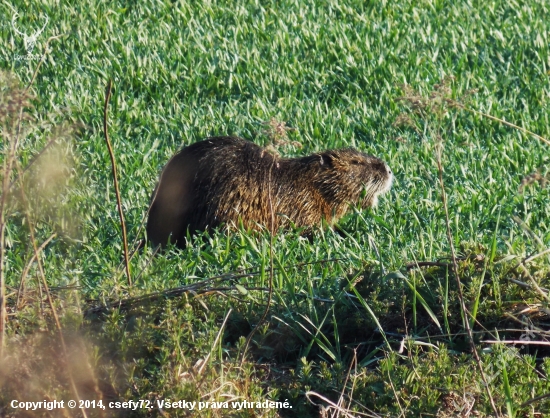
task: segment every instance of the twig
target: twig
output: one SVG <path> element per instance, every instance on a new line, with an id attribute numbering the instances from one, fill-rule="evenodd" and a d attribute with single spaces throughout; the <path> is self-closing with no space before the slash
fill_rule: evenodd
<path id="1" fill-rule="evenodd" d="M 6 159 L 4 159 L 3 168 L 4 179 L 3 180 L 3 190 L 2 195 L 0 198 L 0 360 L 3 360 L 3 352 L 5 344 L 5 324 L 7 319 L 6 310 L 5 281 L 4 262 L 5 264 L 5 228 L 6 224 L 5 215 L 5 202 L 8 185 L 8 181 L 9 176 L 7 170 L 8 164 Z"/>
<path id="2" fill-rule="evenodd" d="M 402 406 L 398 396 L 390 374 L 389 367 L 387 370 L 388 379 L 393 393 L 396 401 L 400 410 L 400 414 L 399 417 L 404 416 L 402 417 L 406 417 L 406 416 L 405 412 Z"/>
<path id="3" fill-rule="evenodd" d="M 436 262 L 423 261 L 425 262 L 411 262 L 406 264 L 405 266 L 407 270 L 411 270 L 416 268 L 425 267 L 449 267 L 452 265 L 448 263 Z M 514 270 L 520 267 L 526 272 L 526 270 L 523 265 L 528 263 L 537 258 L 550 252 L 550 248 L 544 251 L 526 258 L 511 270 Z M 508 281 L 527 289 L 531 289 L 534 287 L 527 283 L 511 278 L 507 278 Z M 538 292 L 542 291 L 547 293 L 550 292 L 548 289 L 541 287 L 537 287 Z M 460 260 L 465 258 L 457 258 L 455 259 Z M 543 294 L 546 299 L 546 296 L 543 292 Z"/>
<path id="4" fill-rule="evenodd" d="M 517 216 L 512 216 L 512 218 L 532 239 L 537 242 L 537 243 L 541 248 L 545 248 L 545 245 L 541 238 L 539 238 L 523 220 Z"/>
<path id="5" fill-rule="evenodd" d="M 64 361 L 66 365 L 71 388 L 81 411 L 84 418 L 88 417 L 84 408 L 80 406 L 80 398 L 78 390 L 76 386 L 71 368 L 68 363 L 69 356 L 61 325 L 46 278 L 42 262 L 39 256 L 39 247 L 37 247 L 36 242 L 33 224 L 30 213 L 28 200 L 24 190 L 22 177 L 19 177 L 20 183 L 20 190 L 22 201 L 24 202 L 25 214 L 29 228 L 30 238 L 34 253 L 34 258 L 36 261 L 48 303 L 52 312 L 61 345 Z"/>
<path id="6" fill-rule="evenodd" d="M 5 327 L 7 319 L 6 310 L 5 281 L 5 242 L 6 214 L 7 195 L 9 191 L 10 177 L 12 173 L 16 158 L 16 151 L 18 147 L 19 137 L 23 115 L 24 103 L 22 101 L 18 103 L 19 107 L 18 112 L 19 114 L 16 125 L 17 125 L 15 136 L 12 130 L 15 126 L 10 127 L 11 132 L 7 134 L 8 138 L 8 142 L 3 160 L 2 171 L 2 193 L 0 197 L 0 360 L 3 360 L 3 352 L 5 344 Z M 26 89 L 22 96 L 25 97 Z"/>
<path id="7" fill-rule="evenodd" d="M 423 337 L 423 336 L 412 335 L 390 332 L 385 331 L 384 333 L 388 336 L 402 339 L 403 340 L 408 340 L 414 342 L 425 340 L 429 341 L 433 339 L 452 338 L 459 336 L 465 336 L 468 334 L 464 332 L 460 332 L 449 334 L 435 334 Z M 472 331 L 473 334 L 478 334 L 482 337 L 484 335 L 488 333 L 495 338 L 501 333 L 505 332 L 508 333 L 525 333 L 525 329 L 505 328 L 500 329 L 494 329 L 497 335 L 492 334 L 491 332 L 485 331 Z M 533 332 L 535 332 L 542 337 L 550 337 L 550 331 L 544 331 L 537 329 Z M 519 320 L 512 315 L 506 315 L 516 321 L 522 324 L 526 325 L 526 323 Z M 382 334 L 381 333 L 380 329 L 375 329 L 373 332 Z"/>
<path id="8" fill-rule="evenodd" d="M 108 304 L 104 306 L 99 306 L 88 309 L 84 313 L 85 316 L 92 314 L 95 314 L 107 311 L 113 308 L 126 308 L 138 303 L 150 302 L 165 297 L 174 297 L 189 292 L 194 292 L 196 293 L 211 283 L 215 282 L 217 280 L 233 280 L 237 278 L 251 277 L 259 273 L 249 273 L 251 274 L 233 275 L 223 275 L 211 277 L 188 285 L 136 297 L 126 299 L 122 299 Z"/>
<path id="9" fill-rule="evenodd" d="M 329 404 L 331 409 L 335 409 L 344 416 L 350 418 L 356 418 L 354 415 L 350 414 L 351 411 L 340 407 L 336 404 L 324 396 L 316 392 L 312 391 L 309 391 L 305 393 L 307 400 L 314 405 L 319 406 L 312 401 L 310 397 L 314 396 L 320 399 Z M 353 411 L 354 414 L 366 417 L 375 418 L 379 418 L 379 415 L 374 415 Z"/>
<path id="10" fill-rule="evenodd" d="M 532 286 L 527 283 L 514 279 L 511 278 L 507 278 L 508 281 L 517 285 L 524 288 L 529 289 L 533 289 L 533 286 Z M 544 292 L 548 293 L 549 291 L 548 289 L 541 287 L 540 287 L 536 290 L 541 290 Z"/>
<path id="11" fill-rule="evenodd" d="M 550 301 L 550 298 L 547 292 L 546 292 L 540 287 L 536 281 L 532 276 L 524 265 L 521 264 L 517 267 L 520 267 L 523 272 L 531 281 L 535 289 L 542 297 L 548 301 Z"/>
<path id="12" fill-rule="evenodd" d="M 482 340 L 479 342 L 489 344 L 498 344 L 531 345 L 535 345 L 550 346 L 550 342 L 542 341 L 534 341 L 526 340 L 528 341 L 516 340 Z"/>
<path id="13" fill-rule="evenodd" d="M 58 39 L 66 35 L 62 34 L 60 35 L 53 36 L 47 39 L 41 59 L 37 66 L 29 83 L 25 91 L 26 92 L 29 90 L 35 79 L 42 64 L 43 63 L 47 53 L 47 49 L 51 41 L 54 40 Z"/>
<path id="14" fill-rule="evenodd" d="M 374 249 L 381 267 L 381 274 L 385 276 L 386 275 L 386 271 L 384 266 L 382 262 L 382 259 L 379 252 L 374 239 L 369 235 L 368 237 L 369 243 Z"/>
<path id="15" fill-rule="evenodd" d="M 154 250 L 151 256 L 150 257 L 147 261 L 145 265 L 141 270 L 138 275 L 135 279 L 135 282 L 139 282 L 143 274 L 149 266 L 160 249 L 160 245 L 158 245 Z M 138 250 L 139 249 L 134 249 L 132 253 L 130 255 L 130 260 L 131 260 L 133 256 Z"/>
<path id="16" fill-rule="evenodd" d="M 201 375 L 203 370 L 211 355 L 214 350 L 217 343 L 222 333 L 226 323 L 232 311 L 231 307 L 226 315 L 222 324 L 212 345 L 212 347 L 210 351 L 204 360 L 198 371 L 197 376 Z"/>
<path id="17" fill-rule="evenodd" d="M 433 266 L 444 267 L 448 267 L 451 265 L 448 263 L 435 262 L 431 262 L 425 261 L 427 262 L 415 262 L 407 263 L 405 266 L 407 270 L 409 270 L 422 267 L 429 267 Z"/>
<path id="18" fill-rule="evenodd" d="M 353 351 L 354 355 L 350 363 L 350 365 L 348 369 L 344 383 L 343 383 L 341 392 L 338 400 L 338 404 L 336 404 L 340 407 L 343 407 L 345 391 L 347 383 L 351 374 L 351 370 L 355 364 L 355 372 L 357 372 L 357 350 L 355 347 Z M 352 386 L 352 391 L 350 397 L 350 404 L 352 399 L 351 397 L 353 394 L 353 388 Z M 354 385 L 355 383 L 355 378 L 354 380 Z"/>
<path id="19" fill-rule="evenodd" d="M 530 400 L 525 402 L 519 406 L 519 408 L 523 408 L 531 404 L 547 398 L 550 397 L 550 393 L 546 393 L 548 394 L 541 395 L 531 399 Z"/>
<path id="20" fill-rule="evenodd" d="M 452 257 L 440 257 L 435 262 L 429 261 L 416 261 L 409 262 L 405 264 L 406 269 L 409 270 L 416 268 L 436 266 L 441 267 L 449 267 L 452 265 L 448 263 L 443 263 L 442 260 L 452 260 Z M 458 261 L 466 261 L 471 257 L 454 257 Z M 480 257 L 477 254 L 476 257 Z"/>
<path id="21" fill-rule="evenodd" d="M 18 117 L 15 123 L 11 121 L 11 125 L 9 128 L 10 132 L 6 134 L 8 139 L 5 150 L 2 167 L 2 193 L 0 197 L 0 360 L 3 359 L 5 340 L 5 327 L 7 319 L 6 310 L 5 281 L 5 242 L 6 214 L 6 207 L 10 184 L 10 179 L 14 166 L 16 166 L 16 152 L 18 148 L 23 118 L 23 111 L 27 104 L 25 100 L 29 96 L 27 92 L 31 86 L 34 79 L 34 77 L 25 90 L 23 90 L 18 98 L 17 107 L 12 113 L 18 113 Z"/>
<path id="22" fill-rule="evenodd" d="M 53 137 L 49 139 L 47 143 L 43 146 L 41 150 L 30 159 L 25 167 L 21 169 L 19 167 L 14 179 L 11 182 L 9 186 L 10 191 L 19 181 L 19 177 L 24 176 L 30 169 L 36 161 L 40 159 L 49 148 L 53 146 L 56 142 L 65 136 L 71 135 L 75 126 L 73 125 L 68 129 L 63 132 L 61 130 L 61 134 L 55 133 Z"/>
<path id="23" fill-rule="evenodd" d="M 38 247 L 38 251 L 33 253 L 32 257 L 30 258 L 25 266 L 21 275 L 20 284 L 17 295 L 17 300 L 15 306 L 15 310 L 19 309 L 19 306 L 21 295 L 24 291 L 24 285 L 26 277 L 31 266 L 36 259 L 36 255 L 43 251 L 47 244 L 57 235 L 54 233 Z"/>
<path id="24" fill-rule="evenodd" d="M 532 261 L 537 258 L 547 254 L 550 253 L 550 248 L 547 248 L 547 249 L 539 253 L 532 255 L 528 257 L 524 260 L 521 262 L 524 264 L 526 264 Z"/>
<path id="25" fill-rule="evenodd" d="M 355 399 L 352 399 L 349 395 L 345 394 L 343 395 L 348 398 L 350 403 L 352 402 L 358 405 L 365 411 L 366 411 L 372 415 L 366 415 L 366 412 L 362 414 L 373 418 L 382 418 L 382 416 L 377 414 L 373 411 L 371 410 L 363 404 Z M 332 390 L 336 393 L 338 393 L 339 392 L 334 389 Z M 356 412 L 353 413 L 361 415 L 360 413 Z M 338 415 L 335 417 L 338 418 Z"/>
<path id="26" fill-rule="evenodd" d="M 50 293 L 45 275 L 42 264 L 38 255 L 38 248 L 37 248 L 33 233 L 31 233 L 31 238 L 36 259 L 42 281 L 47 298 L 49 304 L 53 315 L 60 340 L 63 352 L 65 362 L 68 362 L 68 353 L 60 321 Z M 80 398 L 78 390 L 76 386 L 70 366 L 67 363 L 67 370 L 72 390 L 74 395 L 77 399 L 78 405 L 80 405 Z M 86 418 L 87 416 L 85 409 L 81 407 L 80 408 L 82 415 Z M 29 225 L 31 229 L 33 228 Z"/>
<path id="27" fill-rule="evenodd" d="M 508 272 L 512 271 L 516 271 L 520 267 L 525 270 L 524 266 L 537 258 L 550 253 L 550 248 L 548 248 L 536 254 L 526 257 L 515 266 L 509 269 Z M 521 225 L 522 221 L 518 219 L 513 219 L 517 222 Z M 537 237 L 533 239 L 537 241 Z M 547 291 L 546 289 L 542 288 L 543 290 Z M 510 279 L 508 279 L 512 281 L 514 280 Z"/>
<path id="28" fill-rule="evenodd" d="M 550 141 L 543 137 L 533 132 L 512 123 L 506 121 L 497 117 L 491 115 L 474 109 L 469 108 L 458 102 L 453 100 L 448 99 L 451 104 L 466 111 L 480 115 L 487 118 L 501 123 L 508 126 L 519 130 L 534 137 L 547 144 L 550 145 Z"/>
<path id="29" fill-rule="evenodd" d="M 130 287 L 132 284 L 130 269 L 129 255 L 125 223 L 118 182 L 116 162 L 112 146 L 108 134 L 108 126 L 107 122 L 109 101 L 111 94 L 112 84 L 112 80 L 109 80 L 107 87 L 104 108 L 104 117 L 103 121 L 104 135 L 107 145 L 111 161 L 114 184 L 119 215 L 121 224 L 123 244 L 125 265 L 128 284 Z"/>
<path id="30" fill-rule="evenodd" d="M 212 291 L 224 291 L 237 289 L 232 287 L 222 288 L 205 288 L 209 285 L 217 281 L 233 281 L 244 278 L 257 276 L 261 274 L 260 270 L 254 272 L 235 274 L 224 274 L 210 277 L 194 283 L 187 285 L 162 291 L 131 298 L 117 300 L 109 303 L 103 306 L 98 306 L 87 309 L 84 313 L 85 316 L 105 312 L 111 309 L 116 308 L 125 309 L 140 303 L 151 302 L 163 298 L 172 298 L 188 292 L 199 294 L 203 294 Z M 298 293 L 295 295 L 324 303 L 334 303 L 334 300 L 316 297 L 312 297 Z M 301 263 L 294 267 L 300 267 L 304 265 L 309 265 L 334 261 L 339 261 L 339 259 L 329 259 L 313 262 Z M 247 290 L 269 291 L 269 288 L 253 287 L 249 287 Z M 281 292 L 287 293 L 285 290 Z"/>
<path id="31" fill-rule="evenodd" d="M 213 292 L 224 292 L 229 291 L 238 290 L 238 288 L 234 286 L 228 287 L 217 287 L 209 288 L 195 292 L 198 294 L 203 294 Z M 296 297 L 300 297 L 314 301 L 331 304 L 335 304 L 335 300 L 321 298 L 307 295 L 302 293 L 297 293 L 297 294 L 292 295 Z M 255 286 L 253 287 L 244 287 L 248 291 L 255 291 L 270 292 L 270 287 L 259 287 Z M 288 291 L 284 290 L 280 290 L 282 294 L 288 294 Z"/>

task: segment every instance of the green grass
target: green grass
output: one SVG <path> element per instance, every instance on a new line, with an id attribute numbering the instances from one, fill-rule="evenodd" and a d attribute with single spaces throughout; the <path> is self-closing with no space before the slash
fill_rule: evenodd
<path id="1" fill-rule="evenodd" d="M 548 325 L 548 300 L 536 291 L 516 285 L 512 279 L 550 289 L 550 258 L 543 256 L 525 265 L 528 273 L 515 267 L 524 258 L 550 246 L 550 186 L 526 177 L 539 170 L 542 177 L 550 177 L 548 144 L 472 112 L 449 108 L 419 116 L 407 105 L 405 83 L 426 98 L 445 76 L 452 76 L 450 96 L 466 105 L 549 138 L 550 36 L 549 6 L 543 1 L 428 2 L 296 1 L 261 2 L 240 0 L 231 2 L 30 2 L 14 1 L 0 6 L 0 69 L 14 73 L 23 87 L 29 84 L 38 62 L 14 59 L 25 52 L 23 40 L 11 27 L 13 12 L 19 11 L 18 29 L 30 34 L 50 19 L 33 52 L 41 55 L 48 37 L 57 35 L 31 89 L 35 96 L 31 122 L 16 154 L 23 168 L 62 124 L 81 125 L 73 139 L 53 148 L 47 164 L 36 164 L 25 176 L 37 246 L 57 232 L 40 257 L 65 332 L 69 352 L 79 360 L 62 363 L 52 360 L 60 349 L 50 309 L 39 292 L 40 271 L 34 262 L 28 272 L 23 309 L 14 310 L 22 272 L 33 253 L 23 204 L 15 202 L 7 207 L 5 272 L 8 298 L 7 347 L 10 368 L 0 367 L 0 414 L 14 414 L 10 400 L 71 399 L 70 370 L 82 399 L 163 399 L 201 401 L 288 399 L 293 410 L 203 410 L 200 416 L 319 416 L 318 407 L 307 401 L 306 391 L 313 391 L 357 412 L 373 411 L 382 416 L 454 415 L 470 408 L 485 417 L 494 414 L 465 334 L 464 322 L 470 320 L 492 394 L 501 415 L 539 416 L 550 412 L 550 398 L 524 403 L 550 392 L 548 348 L 540 345 L 489 345 L 483 340 L 519 340 L 530 322 L 534 327 L 531 339 L 544 341 Z M 284 156 L 303 155 L 323 149 L 352 146 L 385 159 L 396 175 L 394 186 L 376 210 L 353 211 L 338 224 L 343 233 L 318 230 L 310 243 L 295 231 L 282 232 L 273 239 L 274 293 L 267 323 L 261 324 L 241 365 L 244 340 L 263 314 L 268 292 L 251 289 L 269 286 L 270 237 L 238 231 L 197 237 L 191 247 L 154 256 L 148 247 L 132 258 L 133 286 L 127 285 L 122 266 L 122 242 L 108 154 L 102 132 L 104 89 L 110 78 L 114 85 L 109 111 L 109 131 L 117 159 L 124 211 L 130 240 L 143 239 L 142 223 L 161 168 L 177 149 L 211 135 L 235 134 L 265 146 L 271 142 L 264 123 L 274 118 L 296 129 L 287 133 L 292 143 L 277 150 Z M 258 275 L 212 283 L 212 287 L 233 289 L 197 295 L 190 293 L 93 315 L 84 314 L 91 306 L 192 284 L 209 277 L 244 272 Z M 415 261 L 449 262 L 450 252 L 436 161 L 437 135 L 443 139 L 443 177 L 465 301 L 476 322 L 461 313 L 455 277 L 449 265 L 407 269 Z M 401 114 L 408 114 L 410 125 L 396 124 Z M 156 410 L 134 412 L 140 416 L 156 416 Z M 54 185 L 44 189 L 41 179 Z M 181 409 L 172 416 L 187 416 Z"/>

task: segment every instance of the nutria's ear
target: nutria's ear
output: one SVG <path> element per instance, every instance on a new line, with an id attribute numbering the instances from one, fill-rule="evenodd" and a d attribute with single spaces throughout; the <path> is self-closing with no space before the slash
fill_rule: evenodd
<path id="1" fill-rule="evenodd" d="M 333 160 L 334 156 L 328 152 L 324 152 L 319 154 L 318 154 L 320 161 L 319 160 L 320 165 L 325 167 L 328 168 L 333 166 Z"/>

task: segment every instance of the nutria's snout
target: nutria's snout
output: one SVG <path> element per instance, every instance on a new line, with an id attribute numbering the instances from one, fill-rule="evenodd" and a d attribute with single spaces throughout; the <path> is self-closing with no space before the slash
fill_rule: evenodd
<path id="1" fill-rule="evenodd" d="M 379 174 L 371 177 L 370 182 L 364 185 L 365 197 L 361 203 L 361 207 L 365 209 L 369 207 L 376 207 L 378 204 L 378 197 L 386 193 L 390 190 L 393 183 L 394 176 L 388 164 L 383 161 L 378 159 L 379 163 L 374 165 L 377 167 L 373 170 Z"/>
<path id="2" fill-rule="evenodd" d="M 299 158 L 279 158 L 263 148 L 237 137 L 218 137 L 207 139 L 184 148 L 168 162 L 153 195 L 147 226 L 148 239 L 154 244 L 163 246 L 170 242 L 183 248 L 187 234 L 221 225 L 232 226 L 242 225 L 246 228 L 257 229 L 260 225 L 273 231 L 293 225 L 300 228 L 307 228 L 321 224 L 323 220 L 334 223 L 348 211 L 351 204 L 361 203 L 362 207 L 372 207 L 377 204 L 378 196 L 390 189 L 394 177 L 387 164 L 379 158 L 365 154 L 352 148 L 326 151 Z"/>
<path id="3" fill-rule="evenodd" d="M 381 160 L 377 159 L 380 163 L 376 165 L 373 171 L 379 171 L 379 176 L 373 176 L 374 180 L 374 184 L 366 185 L 365 187 L 366 195 L 369 196 L 369 188 L 376 191 L 372 193 L 373 198 L 371 203 L 369 206 L 365 199 L 362 206 L 365 210 L 366 207 L 376 207 L 378 204 L 378 197 L 386 193 L 390 190 L 393 183 L 393 174 L 388 164 Z"/>

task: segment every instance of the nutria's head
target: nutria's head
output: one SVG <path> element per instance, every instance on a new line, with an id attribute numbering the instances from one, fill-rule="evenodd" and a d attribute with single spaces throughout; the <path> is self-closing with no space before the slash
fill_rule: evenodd
<path id="1" fill-rule="evenodd" d="M 359 202 L 364 194 L 361 204 L 362 208 L 373 207 L 377 205 L 379 195 L 388 191 L 391 187 L 393 179 L 392 171 L 384 161 L 376 157 L 368 155 L 351 148 L 344 149 L 330 150 L 317 154 L 320 160 L 321 169 L 319 178 L 323 184 L 318 183 L 322 191 L 339 203 L 352 203 Z"/>

